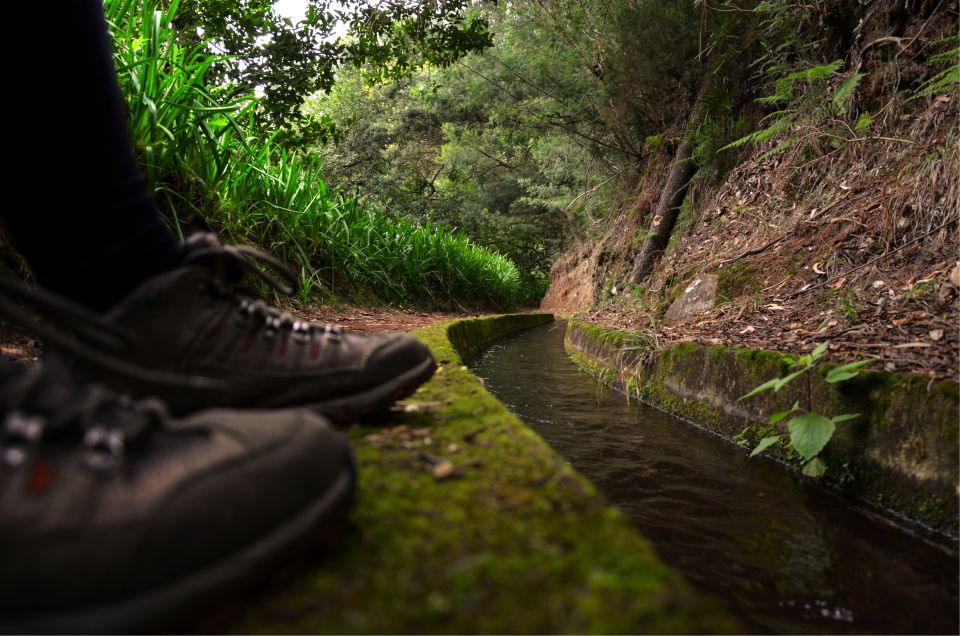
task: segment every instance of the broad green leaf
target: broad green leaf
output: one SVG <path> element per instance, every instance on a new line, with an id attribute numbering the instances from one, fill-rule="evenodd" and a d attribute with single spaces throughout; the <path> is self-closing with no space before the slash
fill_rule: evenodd
<path id="1" fill-rule="evenodd" d="M 821 477 L 826 472 L 827 466 L 825 462 L 820 457 L 815 457 L 803 465 L 802 471 L 804 475 L 814 478 Z"/>
<path id="2" fill-rule="evenodd" d="M 818 454 L 831 438 L 836 428 L 834 422 L 819 413 L 805 413 L 790 420 L 787 425 L 790 435 L 791 444 L 804 459 L 809 460 Z"/>
<path id="3" fill-rule="evenodd" d="M 764 437 L 750 453 L 750 457 L 758 455 L 768 448 L 781 440 L 781 435 Z"/>
<path id="4" fill-rule="evenodd" d="M 776 424 L 799 409 L 799 402 L 795 402 L 789 410 L 783 411 L 778 412 L 774 414 L 768 419 L 771 424 Z"/>
<path id="5" fill-rule="evenodd" d="M 765 391 L 775 388 L 777 384 L 780 380 L 780 378 L 774 378 L 755 388 L 745 395 L 739 398 L 738 401 L 740 401 Z"/>
<path id="6" fill-rule="evenodd" d="M 870 363 L 872 360 L 862 360 L 856 362 L 842 365 L 831 369 L 827 374 L 825 378 L 826 382 L 833 384 L 849 379 L 858 375 L 857 369 Z"/>
<path id="7" fill-rule="evenodd" d="M 825 354 L 829 346 L 829 341 L 825 341 L 816 347 L 811 354 L 813 361 L 817 360 Z"/>
<path id="8" fill-rule="evenodd" d="M 793 372 L 782 378 L 777 379 L 777 382 L 773 388 L 776 393 L 778 391 L 795 378 L 803 373 L 806 370 L 802 369 L 801 370 Z"/>
<path id="9" fill-rule="evenodd" d="M 837 423 L 854 419 L 860 416 L 860 413 L 851 413 L 847 414 L 842 414 L 829 419 L 836 424 Z"/>

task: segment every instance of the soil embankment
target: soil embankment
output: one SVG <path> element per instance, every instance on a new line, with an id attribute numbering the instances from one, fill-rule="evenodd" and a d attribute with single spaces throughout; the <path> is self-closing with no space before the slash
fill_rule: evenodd
<path id="1" fill-rule="evenodd" d="M 957 34 L 956 13 L 943 8 L 927 15 L 901 15 L 892 3 L 876 3 L 850 35 L 860 64 L 854 100 L 867 127 L 858 134 L 828 134 L 828 120 L 791 127 L 764 142 L 725 151 L 733 166 L 723 172 L 704 170 L 691 183 L 670 241 L 650 276 L 632 285 L 630 272 L 649 237 L 648 228 L 671 165 L 670 155 L 653 155 L 620 206 L 591 236 L 570 247 L 554 266 L 543 308 L 608 328 L 642 331 L 660 348 L 687 341 L 804 354 L 828 340 L 833 360 L 871 359 L 871 369 L 938 379 L 957 379 L 960 348 L 960 264 L 957 253 L 960 212 L 960 150 L 957 137 L 959 91 L 917 97 L 914 86 L 941 67 L 921 62 L 943 37 Z M 668 311 L 696 279 L 709 275 L 716 277 L 717 287 L 701 310 L 681 315 Z M 811 116 L 817 111 L 795 93 L 796 107 Z M 909 47 L 888 50 L 879 44 L 896 40 Z M 896 25 L 898 37 L 883 37 Z M 852 70 L 830 81 L 839 84 Z"/>

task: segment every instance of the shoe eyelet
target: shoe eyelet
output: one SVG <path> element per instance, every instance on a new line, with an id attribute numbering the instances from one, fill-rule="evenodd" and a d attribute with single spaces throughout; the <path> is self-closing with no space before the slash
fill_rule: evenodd
<path id="1" fill-rule="evenodd" d="M 84 460 L 88 468 L 98 472 L 105 472 L 110 471 L 118 467 L 122 461 L 125 449 L 125 436 L 121 430 L 100 425 L 96 425 L 86 430 L 83 442 L 87 450 Z"/>
<path id="2" fill-rule="evenodd" d="M 2 450 L 2 459 L 4 464 L 11 468 L 17 468 L 25 464 L 29 457 L 29 447 L 36 445 L 42 438 L 46 422 L 41 416 L 28 416 L 19 411 L 10 411 L 4 420 L 3 437 L 0 443 Z"/>
<path id="3" fill-rule="evenodd" d="M 21 447 L 14 446 L 12 447 L 4 448 L 2 453 L 3 463 L 9 468 L 19 468 L 25 464 L 28 456 L 27 452 Z"/>

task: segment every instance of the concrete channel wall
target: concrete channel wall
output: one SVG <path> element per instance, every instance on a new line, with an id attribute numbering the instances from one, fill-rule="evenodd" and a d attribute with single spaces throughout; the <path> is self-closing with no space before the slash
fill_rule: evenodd
<path id="1" fill-rule="evenodd" d="M 359 497 L 347 536 L 293 579 L 252 605 L 232 628 L 239 633 L 733 633 L 741 628 L 718 603 L 693 590 L 680 574 L 660 562 L 651 547 L 620 512 L 606 504 L 595 488 L 490 394 L 464 364 L 491 342 L 508 334 L 554 320 L 550 314 L 525 314 L 459 320 L 432 326 L 413 332 L 432 349 L 440 368 L 391 418 L 348 428 L 354 446 L 360 472 Z"/>
<path id="2" fill-rule="evenodd" d="M 633 346 L 635 335 L 570 321 L 564 342 L 568 352 L 581 367 L 604 381 L 659 408 L 692 421 L 751 449 L 764 436 L 786 432 L 784 421 L 775 426 L 768 423 L 769 415 L 789 408 L 796 401 L 806 408 L 830 416 L 846 413 L 860 413 L 860 417 L 839 424 L 833 438 L 821 454 L 829 468 L 823 479 L 886 513 L 923 526 L 941 536 L 955 540 L 958 533 L 958 416 L 958 384 L 951 381 L 932 382 L 928 379 L 881 372 L 863 371 L 858 377 L 836 385 L 824 381 L 827 365 L 776 392 L 769 391 L 739 402 L 739 398 L 767 380 L 787 374 L 789 364 L 779 352 L 684 343 L 654 353 L 641 346 Z M 783 444 L 766 452 L 789 465 L 798 465 Z"/>

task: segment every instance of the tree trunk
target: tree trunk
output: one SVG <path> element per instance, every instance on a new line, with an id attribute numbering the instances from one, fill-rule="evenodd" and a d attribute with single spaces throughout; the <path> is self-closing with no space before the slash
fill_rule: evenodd
<path id="1" fill-rule="evenodd" d="M 697 168 L 692 159 L 693 142 L 687 133 L 677 149 L 659 200 L 652 217 L 648 236 L 635 260 L 629 279 L 629 283 L 640 284 L 652 271 L 655 263 L 667 245 L 676 222 L 684 199 Z M 699 124 L 705 90 L 700 90 L 689 118 L 687 129 L 688 133 Z"/>

